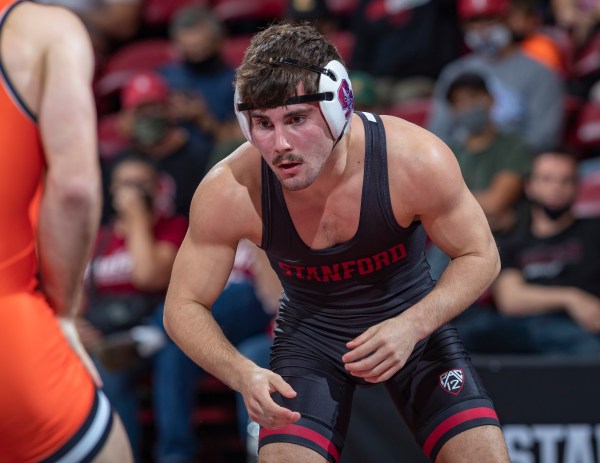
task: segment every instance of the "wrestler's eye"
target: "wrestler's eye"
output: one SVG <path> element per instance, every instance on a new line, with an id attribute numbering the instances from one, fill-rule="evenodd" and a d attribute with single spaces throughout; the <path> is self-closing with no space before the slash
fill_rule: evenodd
<path id="1" fill-rule="evenodd" d="M 294 115 L 296 116 L 292 116 L 289 120 L 289 123 L 294 124 L 299 124 L 303 123 L 306 119 L 306 116 L 300 115 Z"/>
<path id="2" fill-rule="evenodd" d="M 266 129 L 271 127 L 272 124 L 268 120 L 264 119 L 257 119 L 259 120 L 255 120 L 254 125 L 262 129 Z"/>

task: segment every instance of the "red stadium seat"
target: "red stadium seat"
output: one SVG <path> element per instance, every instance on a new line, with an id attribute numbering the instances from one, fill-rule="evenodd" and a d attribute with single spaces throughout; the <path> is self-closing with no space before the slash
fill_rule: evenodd
<path id="1" fill-rule="evenodd" d="M 108 58 L 101 75 L 95 83 L 95 91 L 97 95 L 101 97 L 117 91 L 131 75 L 139 71 L 155 69 L 169 63 L 176 61 L 178 56 L 176 51 L 167 39 L 148 39 L 140 41 L 134 42 L 121 48 Z"/>
<path id="2" fill-rule="evenodd" d="M 387 114 L 401 118 L 420 126 L 424 128 L 432 105 L 431 99 L 427 98 L 420 98 L 392 105 L 385 108 L 382 112 L 383 114 Z"/>
<path id="3" fill-rule="evenodd" d="M 358 0 L 326 0 L 327 6 L 334 16 L 340 16 L 349 15 L 354 12 L 358 5 Z"/>
<path id="4" fill-rule="evenodd" d="M 583 177 L 580 181 L 580 186 L 577 198 L 574 205 L 574 212 L 577 217 L 600 217 L 600 172 L 594 172 Z"/>
<path id="5" fill-rule="evenodd" d="M 159 26 L 163 26 L 168 24 L 173 14 L 179 9 L 183 7 L 192 5 L 209 6 L 209 0 L 144 0 L 142 15 L 144 24 L 152 27 Z"/>
<path id="6" fill-rule="evenodd" d="M 329 39 L 338 50 L 344 61 L 347 63 L 350 61 L 354 49 L 355 39 L 354 34 L 350 31 L 340 31 L 331 32 L 328 36 Z"/>
<path id="7" fill-rule="evenodd" d="M 600 145 L 600 102 L 587 102 L 580 110 L 574 133 L 574 141 L 577 147 L 584 148 L 589 148 Z"/>
<path id="8" fill-rule="evenodd" d="M 572 65 L 572 75 L 578 77 L 585 76 L 597 71 L 600 69 L 600 32 L 597 32 L 595 36 L 591 39 L 587 45 L 582 51 L 578 53 Z"/>
<path id="9" fill-rule="evenodd" d="M 287 0 L 216 0 L 214 3 L 213 13 L 222 21 L 227 22 L 254 19 L 266 20 L 280 18 L 285 14 L 287 4 Z"/>
<path id="10" fill-rule="evenodd" d="M 241 63 L 245 52 L 253 35 L 240 35 L 236 36 L 228 37 L 224 43 L 221 54 L 225 62 L 236 69 Z"/>

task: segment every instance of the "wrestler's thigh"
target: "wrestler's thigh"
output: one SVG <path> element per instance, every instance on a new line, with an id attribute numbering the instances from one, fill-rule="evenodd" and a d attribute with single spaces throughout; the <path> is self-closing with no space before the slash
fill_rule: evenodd
<path id="1" fill-rule="evenodd" d="M 469 429 L 449 439 L 442 447 L 434 463 L 458 463 L 467 461 L 472 462 L 499 463 L 508 463 L 510 460 L 501 429 L 496 426 L 488 425 Z"/>
<path id="2" fill-rule="evenodd" d="M 327 459 L 315 451 L 303 446 L 289 443 L 275 443 L 266 445 L 259 450 L 259 463 L 326 463 Z"/>
<path id="3" fill-rule="evenodd" d="M 116 413 L 113 413 L 113 424 L 109 435 L 103 447 L 93 461 L 93 463 L 112 463 L 116 462 L 125 463 L 132 463 L 133 459 L 131 450 L 126 432 L 122 423 L 119 417 Z"/>
<path id="4" fill-rule="evenodd" d="M 259 435 L 259 448 L 274 445 L 293 444 L 295 448 L 299 446 L 310 449 L 322 458 L 308 461 L 328 461 L 333 463 L 338 462 L 343 446 L 349 423 L 354 389 L 354 384 L 350 383 L 331 371 L 322 370 L 323 365 L 314 364 L 312 368 L 300 366 L 273 368 L 298 394 L 293 398 L 287 398 L 276 392 L 272 396 L 274 401 L 284 407 L 300 413 L 301 417 L 298 421 L 287 426 L 275 429 L 261 429 Z M 268 452 L 274 452 L 273 448 Z"/>

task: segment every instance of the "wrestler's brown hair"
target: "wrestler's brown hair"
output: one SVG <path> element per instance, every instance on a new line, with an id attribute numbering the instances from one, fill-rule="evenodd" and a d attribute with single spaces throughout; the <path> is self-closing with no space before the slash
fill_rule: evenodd
<path id="1" fill-rule="evenodd" d="M 308 23 L 298 24 L 281 23 L 273 25 L 255 35 L 247 49 L 242 63 L 237 70 L 235 84 L 239 92 L 239 101 L 251 105 L 251 107 L 264 109 L 282 106 L 287 99 L 297 95 L 297 84 L 303 83 L 306 94 L 313 94 L 318 92 L 319 73 L 287 64 L 275 64 L 279 59 L 294 59 L 301 63 L 323 67 L 332 60 L 343 62 L 339 53 L 333 44 Z"/>

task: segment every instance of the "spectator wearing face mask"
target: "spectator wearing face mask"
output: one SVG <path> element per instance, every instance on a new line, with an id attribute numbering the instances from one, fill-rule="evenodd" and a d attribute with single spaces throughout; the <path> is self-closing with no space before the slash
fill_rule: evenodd
<path id="1" fill-rule="evenodd" d="M 221 22 L 206 8 L 194 5 L 180 9 L 174 16 L 169 25 L 170 40 L 181 55 L 181 60 L 163 67 L 159 71 L 172 90 L 170 97 L 171 112 L 176 121 L 182 124 L 194 138 L 212 148 L 218 143 L 238 135 L 239 131 L 233 108 L 233 91 L 234 69 L 225 63 L 221 56 L 221 49 L 225 39 L 225 31 Z"/>
<path id="2" fill-rule="evenodd" d="M 531 174 L 526 184 L 526 194 L 531 203 L 530 218 L 513 238 L 501 248 L 502 269 L 494 287 L 494 295 L 500 315 L 493 322 L 493 330 L 480 334 L 499 349 L 515 352 L 546 354 L 599 355 L 600 351 L 600 247 L 598 239 L 600 232 L 600 221 L 596 218 L 583 219 L 574 217 L 571 207 L 575 201 L 578 185 L 576 156 L 566 151 L 549 151 L 535 157 Z"/>
<path id="3" fill-rule="evenodd" d="M 517 136 L 501 132 L 490 118 L 494 100 L 482 76 L 475 73 L 466 73 L 458 76 L 450 85 L 447 92 L 447 100 L 451 109 L 452 129 L 455 135 L 455 140 L 451 145 L 460 166 L 466 185 L 474 195 L 485 214 L 492 231 L 497 238 L 507 233 L 513 226 L 517 220 L 519 213 L 523 214 L 523 181 L 530 168 L 531 158 L 529 150 Z M 438 276 L 450 260 L 440 249 L 431 244 L 428 250 L 428 257 L 434 278 Z"/>
<path id="4" fill-rule="evenodd" d="M 194 192 L 207 170 L 210 151 L 205 144 L 190 135 L 185 128 L 177 124 L 170 112 L 169 101 L 169 89 L 164 79 L 157 73 L 147 71 L 134 75 L 122 88 L 121 99 L 123 116 L 127 121 L 125 125 L 132 144 L 125 152 L 132 152 L 146 156 L 155 163 L 160 174 L 157 207 L 163 214 L 170 215 L 177 214 L 187 217 Z"/>
<path id="5" fill-rule="evenodd" d="M 434 91 L 434 102 L 427 127 L 447 142 L 452 142 L 452 113 L 446 97 L 449 86 L 457 76 L 466 72 L 476 72 L 485 77 L 494 100 L 491 116 L 495 124 L 505 132 L 517 134 L 534 153 L 555 146 L 561 140 L 564 113 L 564 91 L 560 76 L 543 65 L 522 53 L 507 23 L 508 0 L 458 0 L 458 10 L 464 32 L 465 43 L 473 52 L 448 64 L 441 73 Z"/>

